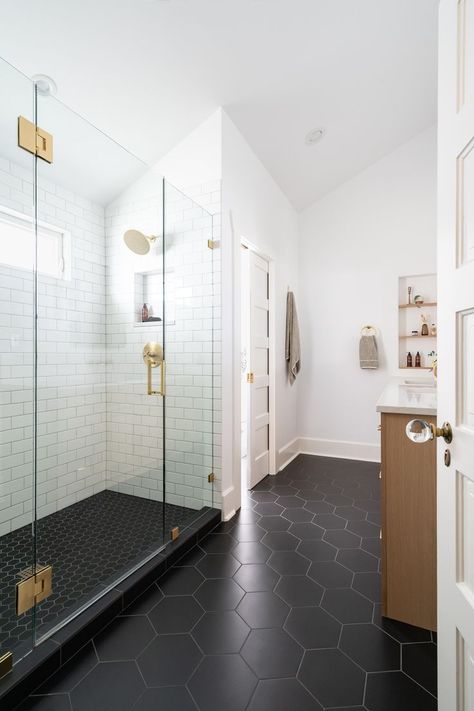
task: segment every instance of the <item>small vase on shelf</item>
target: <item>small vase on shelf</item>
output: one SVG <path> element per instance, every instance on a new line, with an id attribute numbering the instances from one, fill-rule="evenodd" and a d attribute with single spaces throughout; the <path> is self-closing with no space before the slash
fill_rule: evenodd
<path id="1" fill-rule="evenodd" d="M 429 330 L 427 321 L 427 317 L 422 314 L 421 315 L 422 324 L 421 331 L 421 335 L 424 336 L 428 336 L 429 334 Z"/>

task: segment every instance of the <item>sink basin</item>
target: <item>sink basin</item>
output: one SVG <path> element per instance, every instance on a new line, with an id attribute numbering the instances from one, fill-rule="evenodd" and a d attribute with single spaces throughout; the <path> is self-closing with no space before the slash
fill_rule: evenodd
<path id="1" fill-rule="evenodd" d="M 432 381 L 413 379 L 404 379 L 402 383 L 402 387 L 411 388 L 421 389 L 425 390 L 436 391 L 436 383 Z"/>

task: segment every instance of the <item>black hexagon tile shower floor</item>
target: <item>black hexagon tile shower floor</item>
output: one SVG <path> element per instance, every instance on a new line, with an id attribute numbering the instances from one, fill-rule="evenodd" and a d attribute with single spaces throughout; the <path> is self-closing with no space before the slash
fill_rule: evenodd
<path id="1" fill-rule="evenodd" d="M 251 492 L 238 515 L 215 530 L 44 685 L 20 709 L 58 711 L 157 711 L 342 711 L 434 711 L 436 707 L 436 645 L 433 633 L 380 617 L 380 545 L 376 514 L 380 508 L 378 468 L 375 464 L 301 455 L 275 477 L 268 477 Z"/>
<path id="2" fill-rule="evenodd" d="M 37 562 L 53 565 L 53 594 L 37 606 L 36 623 L 39 634 L 43 634 L 130 568 L 162 545 L 164 532 L 168 538 L 172 527 L 177 526 L 184 529 L 200 512 L 183 507 L 167 504 L 164 515 L 162 503 L 111 491 L 104 491 L 39 520 L 37 527 Z M 25 526 L 0 538 L 0 650 L 8 649 L 14 652 L 30 645 L 32 636 L 32 614 L 28 612 L 18 617 L 15 610 L 15 586 L 19 579 L 18 574 L 32 565 L 33 547 L 31 526 Z"/>

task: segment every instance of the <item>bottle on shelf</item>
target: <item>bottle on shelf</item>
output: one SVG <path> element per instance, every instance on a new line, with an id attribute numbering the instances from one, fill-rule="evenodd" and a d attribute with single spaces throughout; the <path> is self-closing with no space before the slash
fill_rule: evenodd
<path id="1" fill-rule="evenodd" d="M 146 322 L 148 320 L 149 316 L 149 311 L 147 306 L 146 303 L 144 303 L 142 309 L 141 318 L 142 322 Z"/>
<path id="2" fill-rule="evenodd" d="M 433 336 L 437 336 L 437 327 L 435 323 L 431 324 L 430 335 Z"/>
<path id="3" fill-rule="evenodd" d="M 413 360 L 411 352 L 408 352 L 407 357 L 407 367 L 412 367 L 413 365 Z"/>
<path id="4" fill-rule="evenodd" d="M 425 317 L 422 313 L 421 318 L 422 322 L 421 333 L 422 336 L 428 336 L 429 334 L 429 330 L 426 315 Z"/>
<path id="5" fill-rule="evenodd" d="M 419 350 L 416 354 L 415 359 L 415 367 L 421 367 L 421 356 L 419 352 Z"/>

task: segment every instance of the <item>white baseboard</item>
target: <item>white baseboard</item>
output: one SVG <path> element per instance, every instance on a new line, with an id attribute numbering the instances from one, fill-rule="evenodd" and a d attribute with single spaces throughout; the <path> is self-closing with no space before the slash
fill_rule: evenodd
<path id="1" fill-rule="evenodd" d="M 281 471 L 283 469 L 300 453 L 299 448 L 299 438 L 296 437 L 291 441 L 278 450 L 277 463 L 277 471 Z"/>
<path id="2" fill-rule="evenodd" d="M 237 489 L 233 486 L 229 486 L 226 490 L 222 492 L 221 496 L 222 500 L 222 520 L 226 521 L 230 519 L 240 507 L 240 494 L 237 498 Z"/>
<path id="3" fill-rule="evenodd" d="M 286 467 L 300 454 L 306 454 L 329 457 L 374 462 L 380 462 L 380 446 L 376 444 L 334 440 L 327 440 L 303 437 L 297 437 L 278 450 L 277 457 L 277 471 L 281 471 Z M 240 507 L 240 494 L 234 486 L 229 486 L 222 494 L 222 517 L 224 521 L 229 520 Z"/>
<path id="4" fill-rule="evenodd" d="M 380 445 L 368 443 L 332 440 L 327 440 L 312 438 L 301 437 L 297 439 L 299 453 L 331 457 L 337 458 L 350 459 L 373 462 L 380 462 L 381 452 Z"/>

